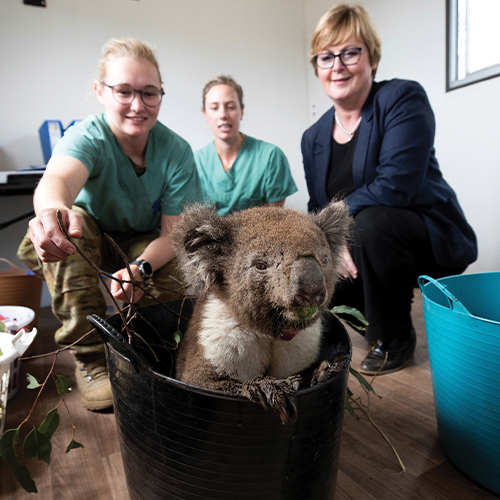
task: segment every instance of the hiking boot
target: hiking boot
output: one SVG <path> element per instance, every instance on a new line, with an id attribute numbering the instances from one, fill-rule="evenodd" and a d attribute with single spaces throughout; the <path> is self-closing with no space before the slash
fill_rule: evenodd
<path id="1" fill-rule="evenodd" d="M 91 411 L 102 410 L 113 406 L 112 394 L 106 360 L 104 352 L 88 355 L 74 354 L 76 368 L 75 373 L 77 384 L 81 394 L 82 402 L 84 408 Z"/>

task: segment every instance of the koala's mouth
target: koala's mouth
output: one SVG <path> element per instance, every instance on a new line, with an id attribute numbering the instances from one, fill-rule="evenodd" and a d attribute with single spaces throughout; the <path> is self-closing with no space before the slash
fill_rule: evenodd
<path id="1" fill-rule="evenodd" d="M 310 306 L 308 307 L 293 307 L 288 311 L 291 316 L 292 321 L 296 321 L 300 323 L 307 322 L 315 316 L 319 310 L 319 306 Z"/>
<path id="2" fill-rule="evenodd" d="M 301 330 L 308 326 L 312 319 L 316 317 L 320 308 L 318 306 L 304 307 L 296 306 L 288 309 L 283 309 L 280 314 L 282 326 L 281 325 L 279 336 L 282 340 L 290 340 Z"/>

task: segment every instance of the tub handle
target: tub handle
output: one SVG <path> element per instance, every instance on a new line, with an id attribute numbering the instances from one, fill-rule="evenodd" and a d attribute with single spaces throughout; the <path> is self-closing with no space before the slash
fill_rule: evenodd
<path id="1" fill-rule="evenodd" d="M 425 296 L 424 287 L 427 281 L 433 285 L 446 296 L 450 307 L 449 308 L 470 316 L 469 312 L 459 300 L 443 285 L 438 281 L 426 275 L 423 275 L 418 278 L 418 283 L 421 290 Z"/>
<path id="2" fill-rule="evenodd" d="M 119 352 L 128 357 L 137 372 L 140 365 L 144 368 L 151 368 L 151 364 L 131 345 L 128 342 L 117 330 L 104 320 L 95 314 L 87 315 L 87 320 L 91 322 L 98 330 L 105 342 L 110 344 Z"/>

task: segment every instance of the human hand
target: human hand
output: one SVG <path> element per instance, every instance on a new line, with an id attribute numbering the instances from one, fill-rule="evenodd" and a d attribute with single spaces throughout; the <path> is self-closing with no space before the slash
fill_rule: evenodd
<path id="1" fill-rule="evenodd" d="M 341 251 L 341 263 L 342 267 L 340 273 L 345 279 L 351 277 L 355 279 L 358 275 L 358 271 L 354 263 L 348 248 L 344 246 Z"/>
<path id="2" fill-rule="evenodd" d="M 131 303 L 136 303 L 141 299 L 144 293 L 140 287 L 135 286 L 131 283 L 121 283 L 115 280 L 112 280 L 110 290 L 112 295 L 115 299 Z M 142 283 L 143 281 L 137 265 L 131 265 L 130 268 L 132 272 L 132 279 L 126 267 L 114 273 L 113 277 L 122 280 L 132 281 L 133 280 Z M 132 291 L 133 293 L 133 299 L 132 296 Z"/>
<path id="3" fill-rule="evenodd" d="M 80 238 L 82 235 L 82 219 L 80 215 L 72 210 L 65 208 L 48 208 L 40 211 L 39 215 L 29 222 L 31 240 L 38 255 L 43 262 L 51 263 L 58 262 L 77 252 L 75 246 L 71 243 L 68 240 L 60 230 L 57 218 L 57 210 L 60 210 L 63 224 L 72 238 Z"/>

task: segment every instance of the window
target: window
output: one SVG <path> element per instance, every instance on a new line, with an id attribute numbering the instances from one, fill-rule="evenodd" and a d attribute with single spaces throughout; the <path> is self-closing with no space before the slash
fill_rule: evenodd
<path id="1" fill-rule="evenodd" d="M 447 91 L 500 75 L 500 47 L 498 43 L 498 24 L 500 17 L 500 0 L 447 0 L 447 55 L 448 59 L 447 70 Z"/>

